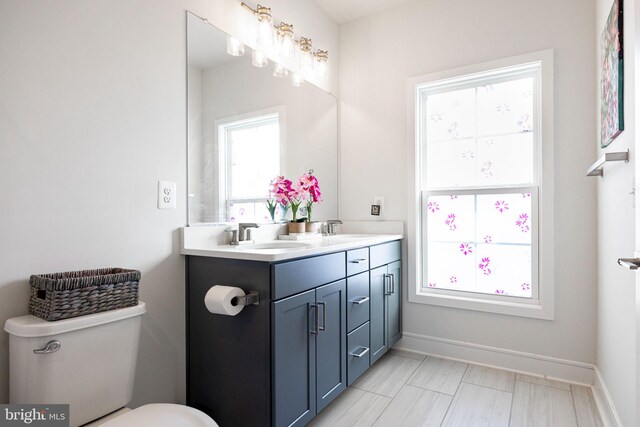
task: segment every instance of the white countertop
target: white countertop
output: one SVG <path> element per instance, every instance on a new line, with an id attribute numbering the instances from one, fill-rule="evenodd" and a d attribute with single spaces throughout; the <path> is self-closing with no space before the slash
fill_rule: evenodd
<path id="1" fill-rule="evenodd" d="M 241 245 L 237 246 L 216 244 L 212 242 L 182 239 L 181 254 L 188 255 L 272 262 L 304 257 L 312 256 L 370 246 L 401 239 L 404 237 L 400 234 L 340 234 L 331 236 L 324 236 L 320 239 L 314 240 L 289 241 L 283 240 L 258 241 L 251 245 Z"/>

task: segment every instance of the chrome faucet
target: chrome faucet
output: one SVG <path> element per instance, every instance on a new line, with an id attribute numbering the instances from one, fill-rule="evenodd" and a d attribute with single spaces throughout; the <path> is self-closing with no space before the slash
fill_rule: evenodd
<path id="1" fill-rule="evenodd" d="M 247 239 L 248 229 L 251 228 L 259 228 L 259 225 L 255 223 L 239 223 L 238 227 L 239 235 L 239 241 L 249 242 L 253 241 L 251 239 Z"/>
<path id="2" fill-rule="evenodd" d="M 225 230 L 231 234 L 231 238 L 230 245 L 238 245 L 249 244 L 253 243 L 253 240 L 247 238 L 248 229 L 253 228 L 259 228 L 259 225 L 255 223 L 238 223 L 238 229 L 231 229 Z"/>
<path id="3" fill-rule="evenodd" d="M 342 222 L 341 220 L 328 220 L 326 223 L 326 234 L 329 235 L 334 235 L 336 234 L 335 230 L 335 226 L 343 223 Z"/>

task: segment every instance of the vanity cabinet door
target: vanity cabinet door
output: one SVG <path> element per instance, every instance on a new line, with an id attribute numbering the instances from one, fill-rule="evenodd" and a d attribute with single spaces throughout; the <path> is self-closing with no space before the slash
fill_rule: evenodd
<path id="1" fill-rule="evenodd" d="M 388 348 L 385 320 L 386 310 L 385 304 L 387 284 L 387 266 L 383 266 L 370 271 L 370 359 L 371 365 L 385 353 Z"/>
<path id="2" fill-rule="evenodd" d="M 402 289 L 401 262 L 397 261 L 388 265 L 388 280 L 390 280 L 389 291 L 387 297 L 387 341 L 390 349 L 401 337 L 401 301 Z"/>
<path id="3" fill-rule="evenodd" d="M 370 332 L 371 356 L 370 363 L 372 364 L 376 361 L 401 338 L 401 262 L 397 261 L 370 271 Z"/>
<path id="4" fill-rule="evenodd" d="M 316 339 L 317 359 L 316 363 L 317 399 L 317 413 L 322 410 L 346 388 L 347 379 L 346 358 L 346 283 L 344 279 L 340 281 L 316 288 L 316 304 L 318 308 L 319 316 L 318 332 Z"/>
<path id="5" fill-rule="evenodd" d="M 304 426 L 316 415 L 316 349 L 317 317 L 316 290 L 311 290 L 306 292 L 272 303 L 273 387 L 273 425 L 277 427 L 284 426 Z"/>

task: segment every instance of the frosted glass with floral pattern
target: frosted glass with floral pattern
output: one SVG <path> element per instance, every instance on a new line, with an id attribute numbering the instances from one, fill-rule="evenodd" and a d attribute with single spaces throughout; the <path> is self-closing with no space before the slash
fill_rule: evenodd
<path id="1" fill-rule="evenodd" d="M 427 224 L 429 235 L 429 241 L 439 242 L 450 242 L 473 241 L 475 237 L 475 203 L 474 196 L 447 196 L 430 196 L 427 200 L 426 204 L 427 214 Z"/>
<path id="2" fill-rule="evenodd" d="M 434 195 L 427 197 L 423 207 L 423 220 L 427 227 L 427 246 L 425 255 L 427 264 L 426 287 L 490 294 L 501 294 L 522 297 L 531 297 L 531 247 L 532 237 L 531 210 L 532 204 L 531 193 L 495 193 L 497 194 L 447 195 Z"/>
<path id="3" fill-rule="evenodd" d="M 533 78 L 529 77 L 521 79 L 481 86 L 477 91 L 477 106 L 478 122 L 477 136 L 497 135 L 510 133 L 531 132 L 533 128 L 533 104 L 532 100 L 533 88 Z"/>
<path id="4" fill-rule="evenodd" d="M 533 161 L 534 131 L 533 78 L 529 77 L 516 80 L 429 95 L 426 101 L 425 123 L 426 149 L 425 158 L 426 186 L 433 189 L 446 188 L 464 188 L 509 185 L 531 185 L 534 181 Z"/>

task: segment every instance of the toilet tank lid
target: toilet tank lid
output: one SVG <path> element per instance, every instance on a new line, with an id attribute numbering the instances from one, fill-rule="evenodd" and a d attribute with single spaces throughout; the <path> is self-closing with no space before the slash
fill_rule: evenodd
<path id="1" fill-rule="evenodd" d="M 87 315 L 55 321 L 47 321 L 32 315 L 27 315 L 8 319 L 5 323 L 4 330 L 13 336 L 24 337 L 41 337 L 59 334 L 113 322 L 136 316 L 140 316 L 146 312 L 146 304 L 140 301 L 136 306 Z"/>

